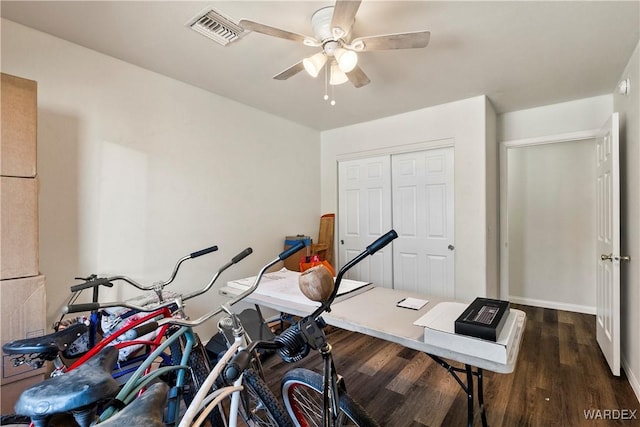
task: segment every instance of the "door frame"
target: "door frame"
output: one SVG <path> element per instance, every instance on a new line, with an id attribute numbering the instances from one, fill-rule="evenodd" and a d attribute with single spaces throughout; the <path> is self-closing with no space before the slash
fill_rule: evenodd
<path id="1" fill-rule="evenodd" d="M 509 239 L 508 232 L 509 228 L 508 213 L 508 153 L 510 149 L 549 144 L 595 139 L 598 135 L 600 131 L 598 128 L 589 130 L 557 134 L 545 136 L 505 141 L 500 142 L 499 153 L 499 159 L 500 209 L 499 213 L 500 229 L 500 298 L 504 300 L 509 300 L 509 254 L 508 245 Z M 559 306 L 549 308 L 563 309 L 567 307 Z"/>

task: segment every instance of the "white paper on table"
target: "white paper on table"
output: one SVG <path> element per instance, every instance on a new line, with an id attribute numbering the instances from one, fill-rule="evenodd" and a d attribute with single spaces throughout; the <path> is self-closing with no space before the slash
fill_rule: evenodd
<path id="1" fill-rule="evenodd" d="M 410 297 L 401 300 L 395 305 L 398 307 L 407 308 L 409 309 L 418 310 L 420 309 L 430 301 L 427 300 Z"/>
<path id="2" fill-rule="evenodd" d="M 265 274 L 261 280 L 255 292 L 257 294 L 280 299 L 300 304 L 318 307 L 320 303 L 308 299 L 302 292 L 299 287 L 298 281 L 300 273 L 283 268 L 279 271 Z M 347 279 L 342 279 L 339 291 L 334 302 L 338 302 L 340 298 L 359 293 L 358 291 L 368 289 L 372 286 L 370 283 Z M 232 281 L 227 283 L 228 286 L 243 290 L 247 289 L 254 283 L 256 275 L 248 278 Z"/>

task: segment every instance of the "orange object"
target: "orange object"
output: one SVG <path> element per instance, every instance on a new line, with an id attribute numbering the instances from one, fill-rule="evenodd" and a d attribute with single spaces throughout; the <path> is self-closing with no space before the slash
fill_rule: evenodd
<path id="1" fill-rule="evenodd" d="M 327 268 L 333 277 L 335 277 L 335 270 L 327 260 L 320 260 L 320 257 L 317 255 L 313 255 L 309 257 L 302 257 L 299 265 L 301 273 L 313 267 L 318 265 L 322 265 Z"/>

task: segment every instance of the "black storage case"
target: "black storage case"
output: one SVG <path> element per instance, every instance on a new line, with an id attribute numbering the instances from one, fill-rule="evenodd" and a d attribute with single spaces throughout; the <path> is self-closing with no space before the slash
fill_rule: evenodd
<path id="1" fill-rule="evenodd" d="M 455 333 L 476 337 L 495 342 L 498 338 L 508 316 L 511 304 L 507 301 L 483 298 L 476 298 L 455 321 Z"/>

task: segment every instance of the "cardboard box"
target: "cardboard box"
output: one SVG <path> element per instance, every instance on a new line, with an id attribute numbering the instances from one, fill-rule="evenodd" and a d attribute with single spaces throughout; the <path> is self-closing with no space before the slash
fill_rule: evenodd
<path id="1" fill-rule="evenodd" d="M 443 349 L 469 357 L 477 358 L 500 364 L 507 364 L 513 361 L 518 349 L 516 337 L 520 334 L 524 321 L 524 317 L 519 310 L 510 310 L 501 333 L 496 342 L 455 333 L 455 321 L 467 307 L 466 303 L 452 302 L 442 302 L 437 304 L 424 315 L 415 321 L 413 325 L 424 326 L 424 342 Z"/>
<path id="2" fill-rule="evenodd" d="M 306 246 L 290 256 L 283 261 L 285 268 L 292 271 L 300 271 L 300 261 L 302 257 L 310 255 L 310 248 L 312 241 L 310 236 L 297 235 L 295 236 L 286 236 L 284 243 L 284 250 L 286 250 L 297 243 L 300 239 L 301 240 L 305 241 Z"/>
<path id="3" fill-rule="evenodd" d="M 17 400 L 21 393 L 27 388 L 44 381 L 45 377 L 44 374 L 39 374 L 19 381 L 8 384 L 2 383 L 0 390 L 1 402 L 0 402 L 2 414 L 10 414 L 15 412 L 14 407 Z"/>
<path id="4" fill-rule="evenodd" d="M 46 302 L 45 279 L 43 275 L 33 277 L 0 281 L 0 307 L 2 307 L 0 314 L 1 341 L 2 345 L 13 340 L 45 335 L 46 331 Z M 10 356 L 3 354 L 3 359 L 1 381 L 3 385 L 30 377 L 45 372 L 46 366 L 35 370 L 27 365 L 14 367 Z"/>
<path id="5" fill-rule="evenodd" d="M 0 90 L 1 107 L 0 112 L 1 129 L 0 134 L 0 175 L 4 176 L 25 177 L 36 177 L 37 139 L 37 82 L 2 73 L 1 75 Z"/>
<path id="6" fill-rule="evenodd" d="M 34 276 L 39 275 L 38 242 L 38 185 L 37 178 L 26 178 L 0 177 L 0 280 Z"/>

